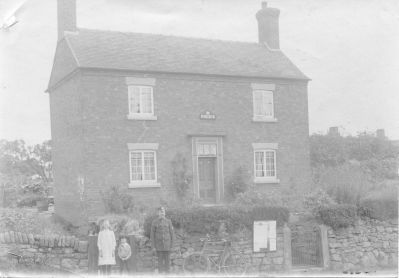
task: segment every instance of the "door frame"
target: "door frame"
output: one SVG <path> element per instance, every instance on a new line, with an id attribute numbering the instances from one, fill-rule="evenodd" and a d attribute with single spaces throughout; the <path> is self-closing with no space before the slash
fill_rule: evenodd
<path id="1" fill-rule="evenodd" d="M 223 163 L 223 144 L 222 137 L 206 136 L 202 137 L 192 137 L 192 150 L 193 172 L 193 185 L 194 195 L 199 199 L 199 184 L 198 165 L 198 161 L 199 157 L 207 157 L 198 155 L 197 146 L 202 143 L 207 143 L 216 144 L 216 155 L 209 155 L 208 157 L 216 157 L 216 177 L 215 181 L 216 193 L 216 204 L 220 204 L 223 200 L 224 192 L 224 186 Z"/>

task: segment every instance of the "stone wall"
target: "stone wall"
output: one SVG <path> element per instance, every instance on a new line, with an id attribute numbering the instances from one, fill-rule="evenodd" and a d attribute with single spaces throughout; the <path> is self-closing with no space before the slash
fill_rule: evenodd
<path id="1" fill-rule="evenodd" d="M 71 236 L 45 235 L 35 235 L 18 232 L 11 231 L 0 233 L 0 260 L 12 260 L 13 258 L 7 252 L 12 252 L 23 256 L 39 258 L 41 262 L 45 261 L 46 265 L 57 269 L 75 273 L 86 273 L 88 265 L 88 257 L 87 253 L 88 245 L 88 241 L 82 241 L 75 237 Z"/>
<path id="2" fill-rule="evenodd" d="M 245 255 L 249 262 L 248 272 L 267 271 L 277 271 L 285 269 L 286 263 L 284 259 L 284 236 L 283 229 L 278 229 L 277 234 L 277 247 L 276 251 L 270 251 L 255 253 L 253 251 L 252 235 L 236 240 L 232 242 L 232 248 L 245 254 Z M 173 272 L 180 273 L 182 272 L 184 259 L 195 251 L 201 251 L 202 243 L 199 236 L 184 236 L 177 234 L 176 239 L 171 257 L 171 264 Z M 138 271 L 144 272 L 148 272 L 152 271 L 156 262 L 155 256 L 153 256 L 149 239 L 145 237 L 136 237 L 137 246 L 139 251 Z M 207 254 L 211 256 L 217 256 L 221 254 L 223 247 L 221 244 L 214 244 L 214 245 L 207 247 Z"/>
<path id="3" fill-rule="evenodd" d="M 383 222 L 375 220 L 369 220 L 365 221 L 360 221 L 355 227 L 351 227 L 335 231 L 328 227 L 328 237 L 330 260 L 330 268 L 337 270 L 360 270 L 365 271 L 379 268 L 392 267 L 398 267 L 398 224 L 397 220 L 393 221 Z"/>

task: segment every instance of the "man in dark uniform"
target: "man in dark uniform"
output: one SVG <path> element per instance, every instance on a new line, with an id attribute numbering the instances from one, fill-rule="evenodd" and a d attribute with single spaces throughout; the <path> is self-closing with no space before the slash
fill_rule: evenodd
<path id="1" fill-rule="evenodd" d="M 156 250 L 158 261 L 158 269 L 159 273 L 168 273 L 170 268 L 170 254 L 173 244 L 174 238 L 174 234 L 173 227 L 171 221 L 165 217 L 165 208 L 161 206 L 158 210 L 158 217 L 152 223 L 151 228 L 151 232 L 150 237 L 152 246 L 154 253 Z"/>

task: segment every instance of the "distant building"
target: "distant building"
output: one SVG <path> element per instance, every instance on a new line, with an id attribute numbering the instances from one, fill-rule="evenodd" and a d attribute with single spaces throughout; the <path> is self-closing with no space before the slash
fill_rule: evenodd
<path id="1" fill-rule="evenodd" d="M 76 27 L 76 4 L 74 0 L 58 0 L 58 42 L 48 89 L 50 100 L 56 213 L 68 220 L 73 221 L 81 217 L 83 200 L 89 216 L 105 213 L 101 194 L 111 185 L 124 185 L 139 201 L 155 205 L 162 199 L 177 200 L 176 188 L 173 182 L 172 160 L 180 153 L 186 160 L 189 174 L 192 178 L 189 193 L 202 200 L 204 204 L 224 204 L 228 190 L 228 182 L 238 167 L 244 167 L 259 191 L 270 192 L 293 186 L 306 186 L 310 184 L 309 142 L 307 86 L 309 79 L 279 50 L 279 10 L 262 3 L 262 9 L 256 14 L 259 30 L 259 43 L 251 43 L 122 32 L 82 29 Z"/>

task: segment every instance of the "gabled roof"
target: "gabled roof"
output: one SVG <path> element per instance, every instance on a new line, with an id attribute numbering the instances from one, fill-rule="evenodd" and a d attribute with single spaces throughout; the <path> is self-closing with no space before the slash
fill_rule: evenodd
<path id="1" fill-rule="evenodd" d="M 72 33 L 65 32 L 65 38 L 76 61 L 77 67 L 86 68 L 111 69 L 157 72 L 202 74 L 212 75 L 256 77 L 297 79 L 302 80 L 310 80 L 279 50 L 271 50 L 265 45 L 254 43 L 216 40 L 149 34 L 96 30 L 80 29 L 76 32 Z"/>

